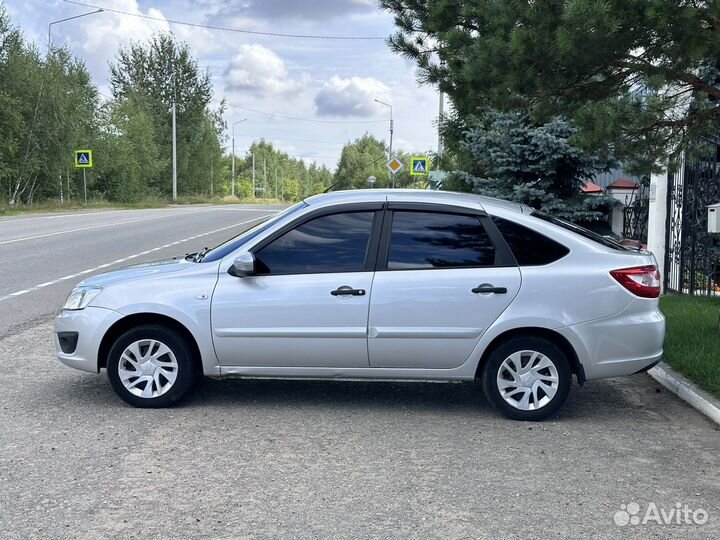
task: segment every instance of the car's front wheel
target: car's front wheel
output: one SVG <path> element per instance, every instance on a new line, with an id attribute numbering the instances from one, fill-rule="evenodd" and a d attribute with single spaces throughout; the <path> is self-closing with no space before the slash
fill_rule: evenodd
<path id="1" fill-rule="evenodd" d="M 107 371 L 113 389 L 126 402 L 136 407 L 151 408 L 167 407 L 177 402 L 190 392 L 195 382 L 197 372 L 193 361 L 192 350 L 183 336 L 172 328 L 156 325 L 143 325 L 134 328 L 121 335 L 111 347 L 107 361 Z"/>
<path id="2" fill-rule="evenodd" d="M 558 411 L 566 400 L 569 393 L 572 374 L 567 357 L 552 341 L 538 337 L 515 337 L 497 347 L 491 354 L 483 369 L 482 380 L 484 392 L 491 404 L 509 418 L 517 420 L 542 420 Z"/>

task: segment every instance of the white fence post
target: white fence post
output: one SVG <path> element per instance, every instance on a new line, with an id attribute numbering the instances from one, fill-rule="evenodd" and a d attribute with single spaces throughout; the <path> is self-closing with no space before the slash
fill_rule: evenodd
<path id="1" fill-rule="evenodd" d="M 666 231 L 668 172 L 664 171 L 657 174 L 652 174 L 651 179 L 650 188 L 648 218 L 648 238 L 647 247 L 655 256 L 657 260 L 660 273 L 664 277 L 665 273 Z"/>

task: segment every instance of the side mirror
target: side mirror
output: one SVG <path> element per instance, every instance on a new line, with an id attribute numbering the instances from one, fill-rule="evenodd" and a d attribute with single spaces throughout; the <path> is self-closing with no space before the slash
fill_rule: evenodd
<path id="1" fill-rule="evenodd" d="M 253 275 L 255 274 L 255 258 L 253 254 L 249 252 L 244 252 L 234 259 L 233 264 L 228 269 L 228 274 L 237 277 L 243 277 Z"/>

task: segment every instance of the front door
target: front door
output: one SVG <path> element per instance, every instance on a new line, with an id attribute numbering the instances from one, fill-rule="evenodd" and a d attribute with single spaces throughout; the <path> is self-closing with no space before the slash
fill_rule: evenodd
<path id="1" fill-rule="evenodd" d="M 521 279 L 518 267 L 510 260 L 501 260 L 480 216 L 448 212 L 393 210 L 386 226 L 386 250 L 380 258 L 373 286 L 370 309 L 368 348 L 372 367 L 437 369 L 458 367 L 468 359 L 483 333 L 509 305 L 519 291 Z"/>
<path id="2" fill-rule="evenodd" d="M 221 365 L 259 367 L 368 367 L 367 338 L 367 322 L 374 261 L 368 262 L 370 244 L 376 212 L 367 210 L 322 215 L 305 221 L 255 251 L 257 276 L 235 277 L 222 271 L 213 296 L 211 318 L 214 344 Z"/>

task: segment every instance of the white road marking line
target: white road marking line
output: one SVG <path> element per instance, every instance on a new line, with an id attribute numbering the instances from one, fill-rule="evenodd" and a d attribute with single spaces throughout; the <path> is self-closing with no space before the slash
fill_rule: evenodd
<path id="1" fill-rule="evenodd" d="M 157 211 L 162 212 L 173 211 L 183 207 L 163 207 L 159 208 L 127 209 L 87 212 L 78 212 L 70 214 L 59 214 L 35 216 L 27 217 L 22 215 L 18 216 L 4 217 L 0 217 L 0 225 L 7 223 L 23 223 L 28 221 L 48 219 L 72 218 L 120 213 L 147 212 Z M 212 206 L 188 206 L 187 209 L 197 209 L 204 210 L 208 209 L 217 210 L 228 210 L 246 212 L 253 212 L 266 210 L 263 208 L 235 208 L 231 206 L 214 205 Z M 270 211 L 275 210 L 271 208 Z"/>
<path id="2" fill-rule="evenodd" d="M 148 250 L 117 259 L 109 263 L 105 263 L 91 268 L 25 289 L 8 294 L 4 296 L 0 296 L 0 302 L 32 292 L 48 286 L 52 285 L 103 269 L 116 264 L 120 264 L 141 256 L 182 243 L 213 234 L 235 227 L 253 222 L 262 219 L 270 217 L 278 211 L 263 215 L 204 233 L 189 237 Z"/>
<path id="3" fill-rule="evenodd" d="M 122 225 L 127 224 L 140 222 L 167 217 L 177 216 L 182 214 L 186 215 L 189 213 L 183 212 L 177 212 L 170 214 L 158 215 L 130 220 L 103 224 L 86 227 L 54 232 L 31 236 L 8 240 L 0 241 L 0 245 L 13 243 L 30 240 L 77 232 L 86 231 Z M 194 211 L 193 213 L 198 213 L 208 210 Z"/>
<path id="4" fill-rule="evenodd" d="M 127 209 L 125 210 L 99 211 L 93 212 L 80 212 L 69 214 L 62 214 L 46 215 L 26 217 L 27 216 L 17 216 L 2 218 L 0 218 L 0 224 L 9 223 L 23 223 L 29 221 L 43 219 L 47 219 L 70 218 L 88 216 L 112 214 L 122 212 L 132 212 L 136 210 L 132 209 Z"/>

